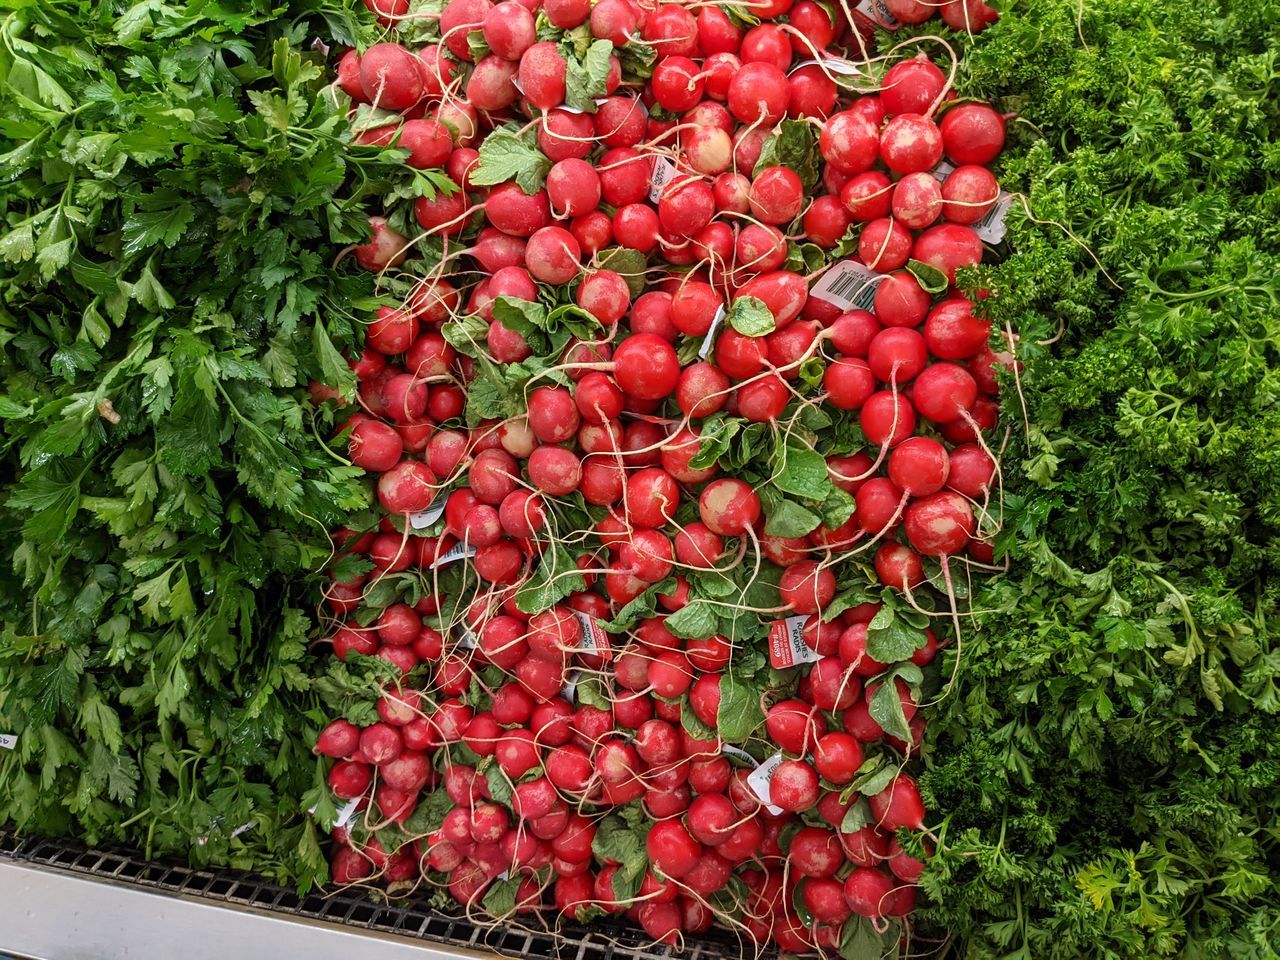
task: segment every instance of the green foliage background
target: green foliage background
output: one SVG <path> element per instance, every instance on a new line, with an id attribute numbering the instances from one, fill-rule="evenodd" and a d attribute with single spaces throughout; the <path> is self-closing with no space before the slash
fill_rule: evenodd
<path id="1" fill-rule="evenodd" d="M 1280 7 L 1268 0 L 1085 0 L 1005 3 L 1001 22 L 961 48 L 960 88 L 1016 112 L 1001 180 L 1027 197 L 1040 225 L 1014 212 L 1005 263 L 983 274 L 991 317 L 1020 333 L 1021 376 L 1007 383 L 1003 548 L 1012 571 L 976 591 L 953 684 L 931 712 L 926 790 L 944 845 L 926 875 L 925 931 L 951 931 L 947 952 L 970 958 L 1276 957 L 1280 754 L 1276 576 L 1280 517 L 1280 190 Z M 314 593 L 306 573 L 329 553 L 323 530 L 366 502 L 363 485 L 324 449 L 303 388 L 310 377 L 345 374 L 336 352 L 359 335 L 347 312 L 368 290 L 329 268 L 326 253 L 359 237 L 364 196 L 385 191 L 383 160 L 348 151 L 306 44 L 314 35 L 355 40 L 353 4 L 320 0 L 242 5 L 0 1 L 0 477 L 0 733 L 19 733 L 18 749 L 0 752 L 0 821 L 265 871 L 306 885 L 325 874 L 322 853 L 297 799 L 313 788 Z"/>
<path id="2" fill-rule="evenodd" d="M 330 268 L 335 251 L 366 232 L 365 192 L 382 193 L 377 177 L 400 166 L 376 151 L 350 152 L 347 124 L 324 94 L 327 67 L 309 43 L 318 36 L 354 42 L 359 20 L 351 3 L 133 4 L 43 0 L 0 4 L 0 415 L 3 419 L 0 611 L 0 732 L 18 735 L 17 748 L 0 751 L 0 819 L 25 830 L 135 843 L 148 851 L 244 865 L 308 885 L 327 873 L 316 830 L 300 813 L 299 799 L 316 778 L 309 729 L 322 715 L 307 716 L 316 593 L 311 579 L 330 554 L 327 532 L 368 501 L 361 472 L 331 457 L 321 441 L 334 427 L 306 398 L 309 379 L 347 386 L 352 379 L 339 349 L 360 339 L 350 308 L 369 283 Z M 229 833 L 248 822 L 255 827 L 235 841 Z"/>
<path id="3" fill-rule="evenodd" d="M 1070 229 L 1019 222 L 1007 240 L 1015 254 L 988 277 L 991 317 L 1022 334 L 1020 383 L 1006 382 L 1005 529 L 1011 572 L 977 591 L 953 689 L 929 715 L 931 769 L 923 781 L 937 818 L 945 818 L 946 852 L 927 873 L 931 920 L 959 938 L 958 955 L 975 958 L 1275 957 L 1280 946 L 1280 645 L 1277 641 L 1280 588 L 1280 210 L 1280 7 L 1265 0 L 1202 3 L 1177 0 L 1039 0 L 1002 6 L 1002 21 L 975 40 L 962 65 L 961 89 L 1018 112 L 1000 179 L 1028 196 L 1035 216 Z"/>

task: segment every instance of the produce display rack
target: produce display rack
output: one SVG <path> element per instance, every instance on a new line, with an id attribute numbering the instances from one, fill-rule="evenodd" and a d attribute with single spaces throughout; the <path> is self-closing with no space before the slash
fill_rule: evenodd
<path id="1" fill-rule="evenodd" d="M 262 878 L 229 870 L 196 868 L 174 861 L 149 861 L 126 849 L 87 847 L 71 840 L 22 837 L 0 830 L 0 955 L 37 960 L 111 960 L 126 957 L 179 957 L 183 960 L 223 960 L 227 957 L 324 960 L 469 960 L 485 956 L 532 957 L 566 960 L 718 960 L 748 953 L 733 936 L 713 934 L 685 938 L 683 952 L 651 944 L 638 929 L 607 919 L 562 928 L 558 934 L 508 927 L 486 927 L 432 908 L 421 899 L 378 904 L 358 889 L 304 894 Z"/>

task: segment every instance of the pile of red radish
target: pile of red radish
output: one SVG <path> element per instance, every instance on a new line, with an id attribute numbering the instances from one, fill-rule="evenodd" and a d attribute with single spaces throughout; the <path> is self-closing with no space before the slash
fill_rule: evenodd
<path id="1" fill-rule="evenodd" d="M 989 168 L 1004 144 L 1005 118 L 988 104 L 957 100 L 945 72 L 926 56 L 870 58 L 874 30 L 811 0 L 774 0 L 743 18 L 733 6 L 598 0 L 449 0 L 437 18 L 410 13 L 407 0 L 366 0 L 404 40 L 341 55 L 336 86 L 350 96 L 363 147 L 397 146 L 427 178 L 411 214 L 390 208 L 354 256 L 403 299 L 372 317 L 363 354 L 353 359 L 359 407 L 342 426 L 352 462 L 374 474 L 379 510 L 343 529 L 327 599 L 347 695 L 317 742 L 334 796 L 349 805 L 333 832 L 332 879 L 409 895 L 433 892 L 504 923 L 553 910 L 571 918 L 623 913 L 660 942 L 720 925 L 788 952 L 833 951 L 868 933 L 907 938 L 925 853 L 925 805 L 906 767 L 923 743 L 922 690 L 938 684 L 936 619 L 958 624 L 953 569 L 992 570 L 997 464 L 987 440 L 998 417 L 996 370 L 1010 361 L 992 348 L 973 269 L 1000 239 L 1008 203 Z M 937 9 L 949 25 L 977 29 L 995 16 L 980 0 L 928 4 L 887 2 L 896 19 L 917 24 Z"/>

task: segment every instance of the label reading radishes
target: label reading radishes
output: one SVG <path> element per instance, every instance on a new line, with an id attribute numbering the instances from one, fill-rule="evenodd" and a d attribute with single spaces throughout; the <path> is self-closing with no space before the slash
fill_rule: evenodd
<path id="1" fill-rule="evenodd" d="M 0 748 L 7 749 L 15 749 L 19 738 L 16 734 L 0 734 Z"/>
<path id="2" fill-rule="evenodd" d="M 578 649 L 587 652 L 596 654 L 603 660 L 608 661 L 612 659 L 613 652 L 608 634 L 602 628 L 597 619 L 582 611 L 574 611 L 574 616 L 581 628 L 582 637 Z"/>
<path id="3" fill-rule="evenodd" d="M 409 515 L 409 524 L 414 529 L 422 529 L 430 526 L 442 516 L 444 511 L 446 498 L 440 496 L 436 502 L 422 512 Z"/>
<path id="4" fill-rule="evenodd" d="M 430 566 L 430 569 L 435 569 L 460 559 L 469 558 L 475 556 L 476 551 L 475 547 L 465 543 L 458 543 L 436 559 Z"/>
<path id="5" fill-rule="evenodd" d="M 902 25 L 890 12 L 886 0 L 862 0 L 856 5 L 855 10 L 872 19 L 885 29 L 890 30 L 896 30 Z"/>
<path id="6" fill-rule="evenodd" d="M 712 347 L 714 343 L 718 327 L 726 315 L 726 307 L 722 304 L 717 311 L 700 347 L 698 355 L 700 359 L 705 359 Z"/>
<path id="7" fill-rule="evenodd" d="M 650 182 L 649 198 L 651 202 L 657 203 L 661 196 L 663 188 L 676 177 L 677 169 L 672 162 L 664 158 L 658 158 L 654 164 Z"/>
<path id="8" fill-rule="evenodd" d="M 782 809 L 772 804 L 770 786 L 772 778 L 777 769 L 783 761 L 783 755 L 780 751 L 759 765 L 747 778 L 747 783 L 760 801 L 766 805 L 772 814 L 777 815 L 783 813 Z"/>
<path id="9" fill-rule="evenodd" d="M 863 76 L 863 71 L 851 61 L 836 57 L 819 59 L 810 59 L 797 64 L 789 73 L 794 73 L 805 66 L 823 66 L 828 73 L 846 76 Z"/>
<path id="10" fill-rule="evenodd" d="M 1000 242 L 1004 237 L 1007 231 L 1005 220 L 1014 199 L 1012 195 L 1002 190 L 999 194 L 996 203 L 992 208 L 983 218 L 972 225 L 975 234 L 985 243 L 994 245 Z"/>
<path id="11" fill-rule="evenodd" d="M 872 310 L 876 286 L 885 279 L 886 275 L 875 272 L 868 267 L 853 260 L 842 260 L 826 272 L 812 288 L 811 295 L 847 311 L 855 309 Z"/>
<path id="12" fill-rule="evenodd" d="M 824 657 L 808 646 L 803 637 L 804 626 L 809 621 L 809 616 L 794 616 L 775 621 L 770 626 L 769 640 L 770 660 L 773 667 L 784 668 L 803 663 L 810 663 L 820 661 Z"/>

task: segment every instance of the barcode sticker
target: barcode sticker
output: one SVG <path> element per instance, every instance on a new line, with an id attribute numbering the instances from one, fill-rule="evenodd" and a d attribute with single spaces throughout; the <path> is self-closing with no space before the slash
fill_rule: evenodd
<path id="1" fill-rule="evenodd" d="M 422 529 L 428 527 L 434 523 L 444 514 L 446 497 L 438 497 L 435 503 L 422 512 L 409 515 L 409 524 L 414 529 Z"/>
<path id="2" fill-rule="evenodd" d="M 435 569 L 460 559 L 475 557 L 476 548 L 470 544 L 464 543 L 458 543 L 432 562 L 429 569 Z"/>
<path id="3" fill-rule="evenodd" d="M 811 295 L 845 310 L 861 309 L 870 311 L 874 302 L 875 287 L 887 277 L 862 264 L 850 259 L 839 262 L 824 274 L 812 288 Z"/>
<path id="4" fill-rule="evenodd" d="M 353 819 L 359 805 L 361 798 L 356 798 L 347 802 L 338 812 L 338 816 L 333 825 L 336 828 L 344 827 Z"/>
<path id="5" fill-rule="evenodd" d="M 612 660 L 613 652 L 608 634 L 604 631 L 597 619 L 582 611 L 574 611 L 574 616 L 581 628 L 582 638 L 579 645 L 580 650 L 598 655 L 602 660 L 607 661 Z"/>
<path id="6" fill-rule="evenodd" d="M 770 625 L 769 640 L 770 661 L 773 667 L 781 669 L 803 663 L 813 663 L 825 658 L 807 645 L 803 636 L 804 628 L 809 619 L 809 616 L 793 616 L 785 619 L 775 621 Z"/>
<path id="7" fill-rule="evenodd" d="M 804 67 L 821 65 L 831 74 L 846 76 L 865 76 L 864 71 L 852 62 L 838 57 L 826 57 L 820 60 L 816 59 L 806 60 L 796 65 L 789 73 L 793 73 Z"/>
<path id="8" fill-rule="evenodd" d="M 722 304 L 715 315 L 700 347 L 698 355 L 700 359 L 705 359 L 712 347 L 720 324 L 726 315 L 726 307 Z"/>
<path id="9" fill-rule="evenodd" d="M 731 744 L 726 743 L 721 745 L 721 752 L 745 761 L 755 767 L 757 764 L 753 756 L 743 749 Z"/>
<path id="10" fill-rule="evenodd" d="M 779 751 L 759 765 L 747 778 L 747 783 L 752 789 L 758 799 L 769 808 L 770 813 L 777 815 L 783 813 L 782 809 L 771 803 L 771 796 L 770 785 L 774 774 L 783 761 L 783 753 Z"/>
<path id="11" fill-rule="evenodd" d="M 571 704 L 576 704 L 576 687 L 580 678 L 580 671 L 574 670 L 566 673 L 566 681 L 560 693 L 561 697 Z"/>
<path id="12" fill-rule="evenodd" d="M 994 245 L 1000 242 L 1008 231 L 1005 221 L 1014 199 L 1012 195 L 1002 190 L 999 194 L 995 204 L 992 208 L 983 218 L 972 225 L 972 229 L 983 242 Z"/>
<path id="13" fill-rule="evenodd" d="M 657 204 L 661 196 L 664 187 L 674 179 L 677 173 L 677 169 L 671 161 L 664 158 L 659 158 L 654 163 L 650 181 L 649 200 Z"/>
<path id="14" fill-rule="evenodd" d="M 889 10 L 886 0 L 861 0 L 854 9 L 873 20 L 884 29 L 892 31 L 896 30 L 902 25 L 892 14 Z"/>
<path id="15" fill-rule="evenodd" d="M 0 748 L 7 749 L 15 749 L 18 741 L 18 735 L 14 734 L 0 734 Z"/>

